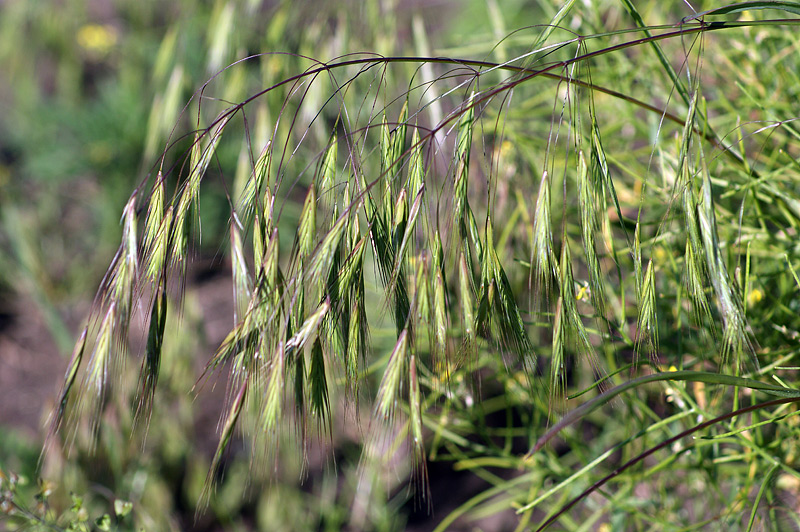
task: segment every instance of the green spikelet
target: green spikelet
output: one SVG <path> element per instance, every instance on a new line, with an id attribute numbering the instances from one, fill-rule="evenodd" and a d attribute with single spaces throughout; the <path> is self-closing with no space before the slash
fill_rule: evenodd
<path id="1" fill-rule="evenodd" d="M 317 338 L 311 351 L 311 366 L 309 374 L 309 379 L 311 406 L 312 412 L 318 417 L 320 424 L 326 427 L 329 435 L 332 431 L 331 409 L 330 407 L 328 386 L 326 376 L 325 363 L 321 341 Z"/>
<path id="2" fill-rule="evenodd" d="M 390 424 L 393 422 L 394 416 L 403 379 L 404 370 L 407 364 L 407 358 L 409 349 L 408 342 L 408 335 L 407 330 L 403 329 L 400 334 L 391 355 L 379 387 L 375 407 L 375 412 L 376 418 Z"/>
<path id="3" fill-rule="evenodd" d="M 471 96 L 467 104 L 467 109 L 463 111 L 459 122 L 455 153 L 455 165 L 453 207 L 453 216 L 454 226 L 460 228 L 462 240 L 466 241 L 469 229 L 469 223 L 467 212 L 469 208 L 468 197 L 468 184 L 470 157 L 474 124 L 474 109 Z"/>
<path id="4" fill-rule="evenodd" d="M 462 250 L 459 259 L 459 293 L 461 308 L 461 316 L 463 332 L 463 345 L 464 357 L 468 360 L 473 360 L 476 353 L 476 322 L 472 272 L 468 268 L 466 257 Z"/>
<path id="5" fill-rule="evenodd" d="M 423 143 L 420 140 L 418 131 L 415 127 L 411 142 L 412 144 L 409 166 L 409 171 L 407 184 L 407 188 L 411 197 L 416 197 L 422 189 L 424 181 Z"/>
<path id="6" fill-rule="evenodd" d="M 552 280 L 555 275 L 555 267 L 551 221 L 550 180 L 548 172 L 544 171 L 541 180 L 534 213 L 534 221 L 531 266 L 532 270 L 531 274 L 535 282 L 534 286 L 537 294 L 545 300 L 549 297 Z"/>
<path id="7" fill-rule="evenodd" d="M 601 271 L 597 248 L 596 236 L 599 231 L 599 224 L 597 218 L 597 210 L 595 201 L 596 193 L 589 175 L 588 167 L 583 152 L 579 152 L 578 184 L 581 219 L 581 230 L 583 245 L 589 276 L 589 282 L 591 290 L 591 301 L 598 316 L 602 320 L 606 320 L 606 305 L 604 277 Z"/>
<path id="8" fill-rule="evenodd" d="M 240 386 L 226 418 L 214 456 L 205 481 L 203 487 L 201 498 L 201 507 L 207 506 L 211 493 L 211 489 L 214 483 L 214 479 L 221 463 L 223 455 L 232 440 L 237 423 L 243 408 L 249 381 L 245 379 Z"/>

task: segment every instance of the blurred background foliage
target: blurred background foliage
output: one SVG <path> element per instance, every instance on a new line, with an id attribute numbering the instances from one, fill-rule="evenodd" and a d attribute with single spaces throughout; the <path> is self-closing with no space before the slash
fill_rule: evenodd
<path id="1" fill-rule="evenodd" d="M 36 392 L 42 413 L 50 408 L 75 335 L 120 240 L 120 214 L 132 189 L 159 169 L 179 168 L 196 128 L 205 126 L 225 107 L 315 64 L 353 52 L 373 52 L 384 55 L 444 55 L 503 61 L 524 53 L 541 28 L 514 30 L 552 19 L 560 6 L 552 2 L 481 0 L 465 2 L 346 1 L 342 2 L 53 0 L 37 2 L 5 0 L 0 6 L 0 331 L 11 338 L 29 319 L 44 343 L 19 344 L 35 363 L 51 366 Z M 265 470 L 253 469 L 247 441 L 234 442 L 208 511 L 197 513 L 202 487 L 213 454 L 226 383 L 211 382 L 197 400 L 189 394 L 202 366 L 231 326 L 230 282 L 220 243 L 225 241 L 229 214 L 227 196 L 247 162 L 231 130 L 232 142 L 221 143 L 212 169 L 201 196 L 203 237 L 180 319 L 171 311 L 161 379 L 147 439 L 129 437 L 131 420 L 123 406 L 94 451 L 77 444 L 70 456 L 50 455 L 41 473 L 58 487 L 36 484 L 41 419 L 6 417 L 0 431 L 0 471 L 21 473 L 20 493 L 65 522 L 82 523 L 83 515 L 69 492 L 79 493 L 91 519 L 113 510 L 116 497 L 133 502 L 134 512 L 112 518 L 120 529 L 175 530 L 339 530 L 351 524 L 362 432 L 368 425 L 368 408 L 333 416 L 353 421 L 352 426 L 311 447 L 306 465 L 297 454 L 285 453 Z M 506 372 L 501 360 L 481 360 L 483 408 L 471 409 L 466 374 L 453 375 L 457 398 L 441 410 L 457 432 L 432 437 L 430 475 L 437 513 L 432 517 L 408 489 L 409 465 L 403 463 L 379 488 L 361 526 L 381 530 L 428 530 L 443 519 L 446 527 L 469 513 L 469 521 L 493 530 L 524 526 L 511 509 L 532 498 L 514 478 L 532 426 L 549 412 L 530 412 L 531 397 L 520 372 Z M 741 121 L 797 117 L 798 63 L 787 51 L 798 51 L 798 38 L 791 33 L 752 29 L 747 34 L 758 46 L 744 45 L 742 35 L 716 37 L 712 60 L 724 66 L 705 75 L 703 89 L 718 132 L 742 131 L 741 153 L 755 152 L 765 168 L 775 168 L 798 156 L 794 125 L 780 130 L 770 142 L 737 128 Z M 655 517 L 668 529 L 670 511 L 705 517 L 701 495 L 712 485 L 716 499 L 746 506 L 752 495 L 720 480 L 702 458 L 718 458 L 710 445 L 699 450 L 689 476 L 645 486 L 642 500 L 661 500 L 664 514 L 631 497 L 638 485 L 633 479 L 612 498 L 620 510 L 589 504 L 582 521 L 571 522 L 588 530 L 603 516 L 614 530 Z M 567 443 L 545 454 L 546 470 L 562 480 L 631 433 L 674 413 L 670 406 L 648 400 L 666 395 L 676 403 L 707 400 L 704 390 L 697 386 L 644 393 L 619 408 L 623 415 L 593 414 L 584 432 L 566 433 Z M 754 248 L 754 271 L 747 304 L 769 310 L 747 316 L 772 360 L 789 363 L 796 350 L 798 302 L 791 277 L 768 260 L 782 246 Z M 667 169 L 675 166 L 672 154 L 652 150 L 661 131 L 658 115 L 604 108 L 605 95 L 597 95 L 598 114 L 606 129 L 607 151 L 632 157 L 612 160 L 626 178 L 619 195 L 634 207 L 651 156 Z M 545 151 L 556 86 L 550 91 L 531 91 L 503 116 L 510 144 L 502 147 L 509 185 L 525 186 L 514 165 L 536 167 Z M 632 96 L 663 105 L 674 97 L 660 65 L 637 46 L 621 61 L 616 55 L 598 57 L 591 67 Z M 564 24 L 586 35 L 634 25 L 619 2 L 600 1 L 573 14 Z M 253 146 L 261 146 L 271 134 L 259 124 L 273 124 L 287 94 L 276 90 L 251 105 Z M 315 140 L 302 147 L 316 157 L 337 114 L 324 105 L 327 95 L 322 82 L 306 94 L 302 113 L 323 109 L 323 127 L 308 130 Z M 797 191 L 790 178 L 776 184 L 770 227 L 796 227 L 793 198 Z M 674 23 L 687 14 L 682 4 L 650 1 L 638 6 L 646 21 Z M 710 350 L 710 336 L 672 337 L 668 332 L 662 341 L 674 354 Z M 667 288 L 680 285 L 681 270 L 669 248 L 652 249 Z M 722 239 L 734 239 L 740 195 L 721 195 Z M 387 70 L 386 86 L 406 90 L 419 65 L 411 64 Z M 654 190 L 647 222 L 654 226 L 665 217 L 668 183 Z M 531 225 L 515 196 L 507 199 L 503 222 Z M 796 464 L 796 422 L 779 450 L 790 464 Z M 302 194 L 288 202 L 281 223 L 297 223 Z M 211 77 L 201 112 L 183 106 Z M 744 181 L 742 170 L 721 169 L 716 185 Z M 661 313 L 687 319 L 670 297 L 659 299 Z M 265 52 L 288 52 L 295 55 L 270 55 L 221 71 L 234 60 Z M 778 476 L 783 493 L 799 493 L 796 477 Z M 664 42 L 669 57 L 685 57 L 684 42 Z M 394 344 L 390 334 L 372 338 L 385 353 Z M 23 392 L 5 386 L 9 406 Z M 618 454 L 633 455 L 647 446 L 639 442 Z M 660 79 L 658 94 L 640 81 Z M 664 425 L 676 426 L 689 414 L 681 412 Z M 755 432 L 764 449 L 772 433 Z M 592 384 L 593 377 L 571 385 L 576 391 Z M 135 382 L 135 366 L 118 385 Z M 291 170 L 303 173 L 300 155 Z M 512 258 L 511 246 L 498 252 Z M 722 397 L 708 393 L 712 405 Z M 610 45 L 626 37 L 610 36 Z M 680 481 L 687 491 L 671 488 Z"/>

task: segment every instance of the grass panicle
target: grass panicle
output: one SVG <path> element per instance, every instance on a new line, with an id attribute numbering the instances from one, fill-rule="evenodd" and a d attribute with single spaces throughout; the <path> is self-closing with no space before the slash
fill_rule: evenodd
<path id="1" fill-rule="evenodd" d="M 151 188 L 147 180 L 128 198 L 121 220 L 122 240 L 71 359 L 51 424 L 51 435 L 85 415 L 96 441 L 104 411 L 133 404 L 133 427 L 150 422 L 168 366 L 165 345 L 174 332 L 166 317 L 183 305 L 188 263 L 193 254 L 228 252 L 235 310 L 231 329 L 206 364 L 205 372 L 226 371 L 228 380 L 220 436 L 202 494 L 206 505 L 237 430 L 274 455 L 291 420 L 303 454 L 302 475 L 310 466 L 308 441 L 318 432 L 334 445 L 353 434 L 336 423 L 340 397 L 347 406 L 368 396 L 372 417 L 363 439 L 357 494 L 352 497 L 352 529 L 389 528 L 369 521 L 371 498 L 397 490 L 383 470 L 406 459 L 423 498 L 436 485 L 426 460 L 435 458 L 482 478 L 488 485 L 441 521 L 440 530 L 519 506 L 519 530 L 557 521 L 566 530 L 611 525 L 636 529 L 691 529 L 690 514 L 726 527 L 735 521 L 730 485 L 752 494 L 760 471 L 797 478 L 790 449 L 797 398 L 788 370 L 797 352 L 797 280 L 770 258 L 797 264 L 797 128 L 789 105 L 770 99 L 791 84 L 795 39 L 777 30 L 800 22 L 754 19 L 750 10 L 800 11 L 792 2 L 744 2 L 679 19 L 674 9 L 655 4 L 642 13 L 629 1 L 606 10 L 572 1 L 557 9 L 548 5 L 551 23 L 509 35 L 496 48 L 474 43 L 430 57 L 357 54 L 312 61 L 308 53 L 255 55 L 218 72 L 189 105 L 196 131 L 167 145 Z M 123 369 L 136 308 L 150 310 L 134 398 L 111 384 Z M 233 52 L 232 4 L 221 1 L 207 64 L 219 69 Z M 626 415 L 571 427 L 626 391 Z M 741 389 L 777 394 L 788 401 L 739 408 Z M 576 503 L 616 476 L 620 480 L 596 508 Z M 227 233 L 230 244 L 212 250 L 201 240 L 201 218 L 205 231 Z M 700 90 L 719 86 L 719 65 L 729 65 L 730 95 Z M 598 394 L 554 422 L 559 407 L 592 392 Z M 516 455 L 520 441 L 542 433 L 526 460 Z M 497 29 L 513 15 L 488 2 Z M 769 485 L 757 494 L 776 508 L 779 488 Z M 590 27 L 633 20 L 633 25 L 591 34 Z M 738 43 L 744 33 L 756 46 L 750 62 Z M 702 508 L 693 502 L 694 487 L 714 502 Z M 250 79 L 274 80 L 246 97 Z M 206 218 L 205 208 L 218 199 L 222 216 Z M 630 490 L 644 483 L 659 505 Z M 485 60 L 449 58 L 477 51 L 489 53 Z M 544 445 L 563 429 L 565 437 L 556 450 Z M 631 473 L 628 467 L 649 456 L 648 469 Z M 331 513 L 318 526 L 345 527 Z M 709 430 L 689 445 L 681 439 L 700 430 Z M 646 25 L 644 16 L 666 18 L 664 25 Z M 588 447 L 615 442 L 597 457 Z M 540 367 L 538 353 L 550 351 L 549 366 Z M 744 422 L 740 414 L 758 411 L 761 418 Z M 467 384 L 476 377 L 487 384 L 476 391 Z M 675 445 L 669 457 L 659 456 L 667 441 Z M 426 47 L 418 21 L 413 39 Z M 717 20 L 744 11 L 746 19 Z M 679 371 L 652 373 L 672 363 Z M 115 409 L 118 425 L 129 420 Z M 616 454 L 633 457 L 616 465 Z M 570 502 L 566 488 L 581 495 Z"/>

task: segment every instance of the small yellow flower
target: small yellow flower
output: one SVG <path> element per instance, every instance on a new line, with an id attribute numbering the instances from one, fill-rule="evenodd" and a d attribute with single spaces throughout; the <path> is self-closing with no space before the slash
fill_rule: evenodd
<path id="1" fill-rule="evenodd" d="M 581 301 L 586 300 L 586 301 L 590 300 L 591 292 L 588 284 L 583 284 L 585 285 L 581 286 L 578 292 L 575 296 L 575 300 Z"/>
<path id="2" fill-rule="evenodd" d="M 118 34 L 116 29 L 110 25 L 88 24 L 81 27 L 78 32 L 76 38 L 79 46 L 88 52 L 99 55 L 107 55 L 117 43 L 118 39 Z"/>
<path id="3" fill-rule="evenodd" d="M 748 293 L 747 300 L 749 306 L 753 306 L 760 302 L 763 299 L 764 295 L 763 291 L 758 288 L 754 288 Z"/>

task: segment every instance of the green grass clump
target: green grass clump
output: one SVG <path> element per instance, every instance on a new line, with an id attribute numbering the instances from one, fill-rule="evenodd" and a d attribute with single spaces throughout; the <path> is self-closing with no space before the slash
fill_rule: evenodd
<path id="1" fill-rule="evenodd" d="M 703 528 L 787 530 L 798 526 L 797 388 L 793 384 L 799 322 L 797 316 L 800 147 L 791 87 L 797 86 L 798 18 L 800 3 L 747 2 L 701 12 L 623 3 L 537 5 L 549 23 L 514 32 L 476 59 L 441 53 L 418 56 L 331 53 L 306 56 L 264 53 L 232 63 L 196 92 L 177 123 L 191 122 L 191 133 L 176 129 L 154 169 L 136 188 L 124 210 L 122 242 L 101 287 L 66 379 L 50 437 L 95 446 L 129 409 L 141 427 L 158 416 L 158 381 L 168 376 L 161 364 L 185 302 L 187 265 L 205 240 L 224 239 L 235 310 L 231 330 L 207 364 L 203 379 L 222 373 L 227 380 L 219 438 L 198 497 L 213 508 L 221 493 L 213 494 L 235 445 L 248 442 L 249 476 L 282 478 L 284 460 L 308 468 L 315 444 L 334 448 L 347 435 L 354 447 L 342 468 L 349 485 L 329 490 L 339 517 L 320 515 L 318 526 L 347 524 L 356 529 L 402 527 L 392 515 L 398 496 L 437 509 L 446 496 L 437 477 L 467 471 L 481 487 L 434 514 L 440 531 L 498 516 L 519 529 L 677 530 Z M 150 320 L 136 387 L 124 383 L 129 327 L 137 310 Z M 211 179 L 225 183 L 225 224 L 206 224 L 204 190 Z M 213 71 L 232 58 L 211 45 Z M 495 2 L 486 2 L 497 28 L 504 18 Z M 407 480 L 415 494 L 401 492 Z"/>

